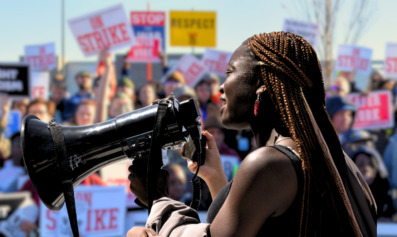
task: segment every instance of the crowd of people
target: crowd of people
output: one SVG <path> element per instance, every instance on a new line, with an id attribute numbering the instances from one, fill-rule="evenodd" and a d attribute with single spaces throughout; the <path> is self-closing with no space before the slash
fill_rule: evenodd
<path id="1" fill-rule="evenodd" d="M 126 61 L 121 68 L 116 68 L 112 62 L 112 54 L 103 50 L 99 56 L 97 76 L 84 71 L 75 75 L 75 82 L 79 88 L 76 94 L 68 96 L 68 84 L 61 74 L 55 75 L 51 80 L 49 95 L 49 101 L 39 98 L 32 100 L 26 99 L 10 100 L 6 95 L 0 98 L 1 113 L 0 120 L 0 192 L 5 193 L 21 191 L 29 191 L 38 206 L 39 199 L 27 174 L 24 166 L 20 144 L 20 133 L 15 133 L 9 138 L 4 138 L 4 132 L 8 122 L 8 114 L 10 110 L 20 111 L 22 118 L 28 115 L 35 115 L 41 120 L 47 122 L 54 118 L 56 122 L 66 126 L 85 126 L 115 118 L 120 115 L 148 106 L 157 99 L 169 96 L 173 93 L 178 100 L 182 101 L 193 98 L 197 101 L 200 109 L 203 129 L 208 131 L 212 134 L 221 155 L 227 155 L 237 157 L 240 161 L 257 147 L 250 130 L 234 131 L 225 129 L 220 121 L 219 112 L 221 105 L 219 87 L 222 81 L 216 74 L 205 74 L 193 88 L 186 84 L 183 75 L 177 71 L 167 74 L 168 68 L 165 62 L 165 55 L 161 56 L 164 75 L 168 75 L 164 83 L 160 83 L 156 80 L 148 82 L 136 88 L 133 81 L 128 75 L 135 75 L 130 70 L 129 65 Z M 396 84 L 395 80 L 383 78 L 381 71 L 374 71 L 370 78 L 368 87 L 366 91 L 361 91 L 356 88 L 354 82 L 354 72 L 343 72 L 334 80 L 331 90 L 327 91 L 326 108 L 338 134 L 343 148 L 347 154 L 356 164 L 362 173 L 372 192 L 377 204 L 379 221 L 397 221 L 397 135 L 396 130 L 397 122 L 393 128 L 373 130 L 353 130 L 352 126 L 357 108 L 345 98 L 347 94 L 356 92 L 365 94 L 376 90 L 390 90 L 396 97 Z M 170 197 L 188 204 L 191 198 L 192 189 L 188 181 L 193 175 L 186 166 L 186 161 L 180 157 L 179 151 L 168 151 L 168 157 L 169 163 L 163 168 L 168 170 L 170 174 Z M 202 181 L 202 198 L 199 210 L 207 210 L 212 201 L 207 185 Z M 105 185 L 98 172 L 90 176 L 80 184 L 84 185 Z M 21 228 L 27 232 L 37 228 L 37 223 L 22 223 Z M 117 70 L 121 73 L 121 78 L 116 78 Z M 396 113 L 395 117 L 397 120 L 397 106 L 392 106 Z"/>

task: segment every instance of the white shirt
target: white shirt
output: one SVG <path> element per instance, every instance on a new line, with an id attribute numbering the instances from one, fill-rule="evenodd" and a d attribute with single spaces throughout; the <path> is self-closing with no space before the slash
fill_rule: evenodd
<path id="1" fill-rule="evenodd" d="M 14 165 L 12 160 L 5 160 L 3 168 L 0 169 L 0 191 L 4 193 L 11 192 L 15 192 L 19 190 L 17 190 L 17 186 L 18 178 L 26 173 L 25 172 L 24 168 L 17 166 Z"/>

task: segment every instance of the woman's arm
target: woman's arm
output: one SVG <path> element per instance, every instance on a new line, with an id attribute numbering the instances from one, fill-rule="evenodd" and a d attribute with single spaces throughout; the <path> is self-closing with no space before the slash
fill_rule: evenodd
<path id="1" fill-rule="evenodd" d="M 110 79 L 114 76 L 111 74 L 114 74 L 114 69 L 111 60 L 111 54 L 107 53 L 107 49 L 103 49 L 100 53 L 100 59 L 98 59 L 104 63 L 104 65 L 105 69 L 103 74 L 100 79 L 99 83 L 98 94 L 96 99 L 98 107 L 97 107 L 95 119 L 95 123 L 99 123 L 107 120 L 108 114 L 108 104 L 109 100 L 108 96 L 110 91 L 109 89 L 109 85 Z"/>

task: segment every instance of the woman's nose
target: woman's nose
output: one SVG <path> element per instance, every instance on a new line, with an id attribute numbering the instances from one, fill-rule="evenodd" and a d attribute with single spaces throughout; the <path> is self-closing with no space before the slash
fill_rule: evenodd
<path id="1" fill-rule="evenodd" d="M 219 88 L 219 92 L 222 94 L 224 94 L 224 82 Z"/>

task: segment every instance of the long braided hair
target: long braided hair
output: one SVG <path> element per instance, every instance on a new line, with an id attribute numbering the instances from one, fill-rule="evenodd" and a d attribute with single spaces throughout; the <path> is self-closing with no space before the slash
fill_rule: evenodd
<path id="1" fill-rule="evenodd" d="M 342 234 L 346 236 L 355 236 L 354 231 L 350 225 L 346 209 L 343 203 L 343 198 L 338 194 L 337 184 L 334 180 L 322 156 L 321 149 L 310 119 L 305 107 L 305 97 L 311 109 L 316 120 L 323 120 L 318 123 L 323 134 L 327 136 L 326 140 L 333 157 L 343 157 L 343 155 L 337 135 L 325 110 L 325 92 L 320 65 L 316 53 L 310 44 L 300 36 L 287 32 L 274 32 L 267 34 L 255 35 L 247 41 L 249 47 L 259 61 L 261 77 L 273 104 L 280 117 L 282 122 L 297 145 L 302 164 L 304 179 L 303 191 L 301 202 L 301 210 L 299 236 L 320 236 L 334 234 Z M 345 165 L 344 160 L 335 160 L 335 166 L 342 167 L 338 172 L 344 172 Z"/>

